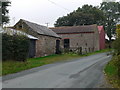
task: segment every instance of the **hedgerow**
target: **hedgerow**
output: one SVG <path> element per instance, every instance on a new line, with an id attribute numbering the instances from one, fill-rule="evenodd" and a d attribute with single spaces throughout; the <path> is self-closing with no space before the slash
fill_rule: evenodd
<path id="1" fill-rule="evenodd" d="M 3 62 L 5 60 L 11 60 L 22 61 L 26 61 L 28 56 L 29 48 L 29 42 L 30 42 L 28 37 L 24 35 L 16 35 L 18 34 L 11 35 L 4 33 L 2 35 L 2 58 Z"/>

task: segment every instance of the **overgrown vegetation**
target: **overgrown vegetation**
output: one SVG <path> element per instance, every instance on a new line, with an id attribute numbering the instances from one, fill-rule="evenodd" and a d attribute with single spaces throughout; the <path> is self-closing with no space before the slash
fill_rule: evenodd
<path id="1" fill-rule="evenodd" d="M 24 36 L 26 35 L 21 35 L 13 34 L 15 35 L 10 35 L 3 33 L 2 36 L 2 58 L 3 62 L 5 60 L 10 60 L 23 61 L 27 60 L 29 48 L 29 41 L 28 37 Z"/>
<path id="2" fill-rule="evenodd" d="M 29 59 L 25 62 L 20 62 L 11 60 L 7 61 L 3 61 L 2 74 L 3 75 L 11 74 L 14 73 L 29 69 L 36 67 L 37 67 L 48 64 L 60 61 L 73 60 L 74 58 L 74 60 L 78 58 L 80 58 L 86 56 L 92 55 L 95 54 L 109 51 L 109 49 L 105 49 L 105 50 L 98 51 L 91 53 L 89 53 L 85 55 L 80 55 L 72 53 L 63 54 L 59 55 L 54 55 L 43 57 L 37 58 L 33 58 Z"/>
<path id="3" fill-rule="evenodd" d="M 113 86 L 113 87 L 118 88 L 120 88 L 120 55 L 118 56 L 114 56 L 110 62 L 109 62 L 105 68 L 105 72 L 107 76 L 107 78 L 109 81 Z"/>
<path id="4" fill-rule="evenodd" d="M 111 83 L 111 85 L 112 83 L 114 87 L 119 88 L 120 88 L 120 34 L 119 33 L 120 28 L 119 26 L 119 30 L 117 26 L 117 39 L 114 41 L 112 47 L 113 45 L 114 50 L 114 54 L 112 59 L 113 60 L 109 62 L 105 68 L 105 71 L 108 77 L 108 79 Z"/>

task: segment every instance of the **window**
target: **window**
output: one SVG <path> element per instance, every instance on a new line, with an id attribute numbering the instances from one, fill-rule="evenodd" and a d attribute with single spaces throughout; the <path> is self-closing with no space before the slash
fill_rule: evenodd
<path id="1" fill-rule="evenodd" d="M 70 45 L 70 39 L 64 39 L 64 48 L 69 48 L 70 47 L 69 43 Z"/>

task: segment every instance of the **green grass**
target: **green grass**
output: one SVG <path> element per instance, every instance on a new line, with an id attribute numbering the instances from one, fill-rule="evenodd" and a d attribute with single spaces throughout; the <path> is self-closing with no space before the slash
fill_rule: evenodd
<path id="1" fill-rule="evenodd" d="M 63 61 L 76 59 L 79 58 L 86 56 L 92 55 L 95 54 L 109 51 L 109 49 L 105 49 L 105 50 L 98 51 L 84 55 L 80 55 L 71 53 L 67 54 L 56 55 L 52 55 L 38 58 L 32 58 L 27 60 L 27 62 L 23 62 L 13 61 L 11 60 L 2 62 L 2 75 L 5 75 L 14 73 L 29 69 L 37 67 L 48 64 L 52 63 L 57 62 Z"/>
<path id="2" fill-rule="evenodd" d="M 40 66 L 52 63 L 60 61 L 69 60 L 77 58 L 80 58 L 82 56 L 75 54 L 65 54 L 63 55 L 53 55 L 44 57 L 36 58 L 32 58 L 27 60 L 27 62 L 22 62 L 14 61 L 10 60 L 12 61 L 5 61 L 1 64 L 3 64 L 2 67 L 2 75 L 5 75 L 18 72 L 28 69 Z"/>
<path id="3" fill-rule="evenodd" d="M 117 65 L 116 65 L 118 61 L 117 60 L 117 56 L 114 56 L 111 61 L 107 64 L 104 70 L 106 75 L 107 75 L 107 79 L 109 82 L 110 83 L 114 86 L 112 87 L 119 88 L 120 88 L 120 78 L 118 78 L 118 71 L 119 73 L 118 69 Z"/>
<path id="4" fill-rule="evenodd" d="M 100 53 L 109 52 L 113 49 L 104 49 L 102 50 L 101 50 L 93 52 L 83 55 L 84 56 L 88 56 Z"/>

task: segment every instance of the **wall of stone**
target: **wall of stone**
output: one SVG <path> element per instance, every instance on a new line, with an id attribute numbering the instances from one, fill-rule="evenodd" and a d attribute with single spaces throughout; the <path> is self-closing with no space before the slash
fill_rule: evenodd
<path id="1" fill-rule="evenodd" d="M 27 26 L 24 22 L 20 21 L 20 22 L 16 24 L 14 28 L 18 30 L 24 31 L 25 32 L 29 34 L 38 38 L 38 40 L 36 40 L 36 56 L 34 57 L 40 57 L 50 55 L 55 54 L 56 50 L 56 41 L 58 38 L 53 37 L 49 36 L 41 35 L 32 30 L 29 26 Z M 18 27 L 21 26 L 22 26 L 22 28 Z"/>
<path id="2" fill-rule="evenodd" d="M 99 38 L 98 40 L 99 36 L 100 35 L 96 36 L 98 35 L 94 35 L 98 32 L 94 33 L 87 33 L 73 34 L 59 34 L 60 37 L 62 37 L 61 43 L 61 47 L 64 48 L 64 39 L 70 39 L 70 48 L 73 48 L 82 47 L 82 51 L 83 53 L 86 52 L 90 52 L 94 51 L 99 50 Z"/>
<path id="3" fill-rule="evenodd" d="M 36 57 L 47 56 L 53 54 L 55 54 L 56 50 L 56 42 L 57 38 L 47 36 L 39 35 L 38 39 L 39 38 L 40 39 L 36 41 Z"/>

